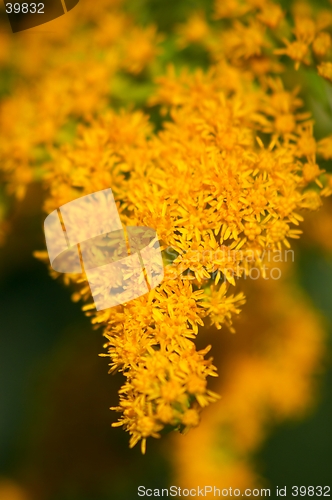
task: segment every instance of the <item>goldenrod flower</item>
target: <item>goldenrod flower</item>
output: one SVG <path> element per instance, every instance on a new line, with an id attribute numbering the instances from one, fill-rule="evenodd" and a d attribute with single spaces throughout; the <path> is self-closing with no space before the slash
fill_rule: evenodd
<path id="1" fill-rule="evenodd" d="M 179 37 L 179 46 L 184 47 L 189 44 L 194 43 L 201 43 L 205 42 L 210 33 L 210 28 L 202 12 L 196 12 L 191 15 L 185 24 L 178 26 L 177 30 Z"/>
<path id="2" fill-rule="evenodd" d="M 320 32 L 315 39 L 313 43 L 313 50 L 317 57 L 323 57 L 327 54 L 330 49 L 331 45 L 331 38 L 329 34 L 329 33 L 324 32 Z"/>
<path id="3" fill-rule="evenodd" d="M 332 159 L 332 135 L 330 135 L 320 140 L 317 144 L 317 150 L 320 155 L 325 159 L 328 160 L 328 159 Z"/>
<path id="4" fill-rule="evenodd" d="M 152 62 L 160 50 L 157 46 L 163 38 L 159 35 L 157 35 L 156 29 L 153 25 L 145 29 L 137 28 L 132 29 L 130 33 L 123 39 L 123 55 L 122 64 L 125 69 L 134 74 L 140 73 L 148 64 Z"/>
<path id="5" fill-rule="evenodd" d="M 325 79 L 331 82 L 332 82 L 332 62 L 322 62 L 317 68 L 319 75 L 323 77 Z"/>
<path id="6" fill-rule="evenodd" d="M 261 11 L 257 15 L 257 19 L 265 25 L 271 29 L 276 29 L 279 25 L 284 17 L 284 13 L 281 8 L 278 4 L 266 2 L 262 7 Z"/>
<path id="7" fill-rule="evenodd" d="M 91 188 L 91 177 L 82 173 L 93 170 L 94 190 L 105 186 L 105 175 L 111 177 L 123 222 L 151 227 L 157 229 L 167 261 L 171 257 L 171 266 L 163 283 L 147 295 L 111 310 L 97 313 L 94 322 L 105 325 L 110 368 L 124 372 L 126 380 L 120 392 L 120 404 L 116 409 L 123 413 L 119 423 L 131 434 L 131 447 L 141 439 L 144 452 L 147 436 L 158 437 L 165 423 L 184 431 L 199 420 L 194 415 L 218 397 L 208 389 L 206 377 L 217 375 L 211 361 L 204 358 L 208 350 L 197 352 L 192 340 L 207 319 L 218 328 L 226 324 L 233 332 L 232 317 L 238 314 L 245 299 L 243 294 L 228 294 L 229 284 L 236 285 L 235 279 L 249 271 L 252 264 L 261 265 L 260 256 L 266 248 L 273 249 L 290 248 L 290 239 L 298 238 L 302 231 L 297 228 L 303 217 L 297 212 L 303 208 L 315 210 L 321 203 L 318 191 L 304 190 L 308 183 L 315 181 L 319 188 L 324 187 L 319 179 L 321 172 L 315 165 L 316 144 L 312 124 L 307 115 L 297 111 L 303 104 L 295 92 L 285 91 L 280 80 L 269 79 L 266 92 L 244 83 L 247 93 L 245 100 L 242 88 L 233 94 L 223 87 L 217 70 L 205 74 L 198 70 L 193 76 L 185 72 L 177 76 L 172 72 L 160 79 L 154 100 L 169 108 L 171 119 L 157 135 L 153 133 L 142 113 L 109 113 L 81 130 L 79 139 L 48 174 L 56 201 L 60 203 L 59 194 L 74 182 L 86 194 Z M 278 117 L 292 116 L 292 130 L 279 130 Z M 267 149 L 257 135 L 258 130 L 268 131 L 273 138 Z M 254 257 L 251 264 L 246 260 L 251 250 Z M 95 157 L 103 167 L 95 170 Z M 76 170 L 80 165 L 83 170 L 78 179 Z"/>
<path id="8" fill-rule="evenodd" d="M 282 41 L 284 41 L 286 48 L 281 49 L 277 49 L 273 52 L 280 55 L 284 54 L 288 56 L 295 61 L 295 69 L 299 68 L 301 62 L 305 64 L 310 64 L 309 55 L 309 45 L 307 41 L 301 40 L 296 40 L 292 42 L 286 39 Z"/>
<path id="9" fill-rule="evenodd" d="M 215 18 L 217 19 L 226 18 L 239 17 L 250 11 L 251 7 L 248 3 L 242 0 L 215 0 Z"/>
<path id="10" fill-rule="evenodd" d="M 12 56 L 6 63 L 21 76 L 9 95 L 2 98 L 0 114 L 1 148 L 1 170 L 9 192 L 22 199 L 28 183 L 41 179 L 47 191 L 44 209 L 49 212 L 80 196 L 111 187 L 124 225 L 150 226 L 157 232 L 165 261 L 165 280 L 144 296 L 108 310 L 94 312 L 85 276 L 65 275 L 64 282 L 75 287 L 73 299 L 87 302 L 83 307 L 95 326 L 101 326 L 106 339 L 105 354 L 110 360 L 110 372 L 121 371 L 125 377 L 116 408 L 121 414 L 119 423 L 131 434 L 130 447 L 140 441 L 144 453 L 148 436 L 159 437 L 166 425 L 185 432 L 199 424 L 201 410 L 220 397 L 209 388 L 209 377 L 218 375 L 212 358 L 206 358 L 211 346 L 197 351 L 194 341 L 201 328 L 213 324 L 219 330 L 224 324 L 233 332 L 233 322 L 245 300 L 244 294 L 236 289 L 238 279 L 247 276 L 253 266 L 263 269 L 263 252 L 290 248 L 290 240 L 299 238 L 303 211 L 319 209 L 322 197 L 332 193 L 331 178 L 320 169 L 316 156 L 331 157 L 331 138 L 315 142 L 312 117 L 304 109 L 298 90 L 285 88 L 279 55 L 285 54 L 295 61 L 296 69 L 301 63 L 310 64 L 313 56 L 326 57 L 329 49 L 328 22 L 297 9 L 292 40 L 284 39 L 286 47 L 277 49 L 277 41 L 293 30 L 279 5 L 269 0 L 228 0 L 215 2 L 215 24 L 196 11 L 177 29 L 180 47 L 200 42 L 212 60 L 208 70 L 179 67 L 177 60 L 163 72 L 164 63 L 172 63 L 174 53 L 168 58 L 159 46 L 163 39 L 154 25 L 138 26 L 116 0 L 103 0 L 92 6 L 86 4 L 75 22 L 69 15 L 65 27 L 72 32 L 69 43 L 57 32 L 47 35 L 42 43 L 35 37 L 26 37 L 26 45 L 10 46 Z M 146 111 L 152 105 L 161 110 L 158 132 Z M 323 77 L 332 80 L 331 62 L 322 62 L 317 69 Z M 107 288 L 108 282 L 104 276 L 98 284 L 101 295 Z"/>

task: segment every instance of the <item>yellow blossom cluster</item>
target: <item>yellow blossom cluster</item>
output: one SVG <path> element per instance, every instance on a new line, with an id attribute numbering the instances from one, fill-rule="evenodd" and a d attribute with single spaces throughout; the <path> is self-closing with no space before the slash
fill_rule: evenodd
<path id="1" fill-rule="evenodd" d="M 1 44 L 0 63 L 11 76 L 13 83 L 9 92 L 5 94 L 1 101 L 0 112 L 0 134 L 2 138 L 0 148 L 0 173 L 10 195 L 14 194 L 18 199 L 22 199 L 29 184 L 40 179 L 43 175 L 43 165 L 50 157 L 54 148 L 70 139 L 78 122 L 87 120 L 108 107 L 113 88 L 117 85 L 116 74 L 121 71 L 136 75 L 152 63 L 159 50 L 158 45 L 161 39 L 154 26 L 142 27 L 136 25 L 130 15 L 120 9 L 121 2 L 108 0 L 96 3 L 92 8 L 86 4 L 81 8 L 53 21 L 50 30 L 45 33 L 42 29 L 27 30 L 15 35 L 5 31 L 0 34 L 3 40 Z"/>
<path id="2" fill-rule="evenodd" d="M 225 323 L 231 327 L 232 317 L 244 302 L 243 293 L 228 295 L 228 289 L 255 264 L 261 266 L 264 249 L 279 250 L 290 245 L 290 239 L 299 237 L 300 210 L 317 209 L 321 203 L 320 195 L 330 179 L 316 166 L 316 142 L 312 134 L 312 122 L 306 114 L 296 112 L 303 104 L 294 92 L 285 91 L 280 80 L 269 80 L 265 92 L 245 82 L 245 91 L 230 92 L 223 84 L 216 67 L 206 74 L 200 72 L 176 75 L 172 67 L 167 75 L 159 78 L 157 90 L 151 101 L 160 103 L 170 116 L 159 133 L 153 133 L 146 117 L 141 112 L 116 114 L 111 112 L 81 129 L 77 142 L 59 152 L 49 172 L 47 181 L 51 194 L 47 204 L 48 211 L 73 198 L 75 188 L 80 195 L 104 188 L 111 184 L 124 225 L 140 225 L 154 228 L 157 232 L 164 252 L 166 276 L 161 285 L 144 296 L 121 306 L 94 314 L 93 323 L 104 325 L 111 370 L 123 370 L 126 380 L 120 391 L 120 405 L 115 408 L 123 413 L 120 422 L 131 435 L 131 446 L 141 439 L 143 452 L 147 436 L 158 436 L 165 425 L 185 430 L 198 424 L 200 409 L 216 399 L 217 395 L 208 389 L 205 379 L 216 374 L 210 359 L 204 357 L 209 349 L 197 351 L 193 340 L 206 319 L 218 328 Z M 270 135 L 270 142 L 265 145 L 260 136 L 263 132 Z M 88 291 L 86 287 L 75 295 L 87 297 Z M 84 310 L 92 310 L 94 305 L 87 305 Z M 282 128 L 281 123 L 293 124 Z"/>
<path id="3" fill-rule="evenodd" d="M 178 49 L 201 42 L 211 59 L 208 70 L 179 68 L 171 64 L 163 72 L 159 44 L 164 40 L 154 26 L 137 26 L 118 2 L 103 0 L 95 9 L 87 5 L 75 22 L 73 10 L 66 20 L 66 29 L 71 32 L 70 41 L 61 41 L 58 32 L 42 43 L 23 35 L 20 43 L 10 49 L 22 63 L 20 80 L 10 94 L 2 99 L 0 117 L 2 171 L 10 192 L 22 197 L 29 181 L 41 179 L 47 191 L 45 210 L 49 212 L 78 197 L 111 187 L 123 225 L 149 226 L 158 233 L 165 265 L 165 278 L 159 286 L 143 296 L 122 305 L 95 313 L 85 276 L 67 275 L 64 280 L 76 287 L 74 299 L 88 302 L 83 308 L 96 326 L 103 326 L 111 372 L 121 370 L 125 379 L 116 408 L 121 414 L 119 422 L 131 435 L 130 446 L 140 441 L 144 453 L 148 436 L 159 437 L 163 429 L 177 429 L 185 432 L 199 423 L 201 410 L 220 397 L 208 387 L 207 378 L 218 375 L 210 357 L 206 357 L 211 346 L 199 350 L 194 342 L 201 328 L 212 325 L 219 329 L 225 324 L 233 331 L 232 321 L 246 300 L 236 282 L 258 266 L 264 276 L 264 255 L 266 250 L 280 251 L 301 234 L 302 211 L 319 209 L 322 197 L 331 194 L 331 177 L 317 165 L 317 156 L 324 153 L 322 143 L 316 144 L 310 113 L 304 112 L 298 88 L 289 89 L 279 74 L 283 68 L 268 31 L 288 30 L 282 24 L 284 15 L 278 4 L 262 0 L 227 0 L 215 4 L 215 20 L 210 22 L 195 12 L 186 24 L 177 26 Z M 125 75 L 129 73 L 134 78 L 155 64 L 159 76 L 144 99 L 145 110 L 119 109 L 119 104 L 130 104 L 136 99 L 126 93 Z M 315 44 L 317 54 L 323 50 L 322 26 L 312 28 L 305 18 L 295 17 L 296 44 Z M 298 62 L 306 62 L 306 51 L 292 48 L 287 54 Z M 161 123 L 157 131 L 148 113 L 149 108 L 160 110 Z M 26 65 L 27 50 L 34 50 L 37 62 Z M 8 63 L 17 71 L 17 61 Z"/>
<path id="4" fill-rule="evenodd" d="M 184 46 L 189 43 L 198 43 L 204 46 L 213 58 L 221 59 L 225 58 L 237 66 L 248 67 L 258 75 L 270 73 L 278 73 L 282 70 L 283 66 L 275 56 L 286 55 L 295 62 L 295 69 L 299 68 L 301 64 L 315 66 L 319 74 L 327 80 L 332 81 L 332 46 L 331 41 L 332 11 L 324 9 L 318 10 L 315 6 L 305 1 L 291 3 L 291 18 L 278 2 L 269 0 L 216 0 L 214 8 L 214 18 L 221 23 L 213 26 L 207 24 L 203 16 L 196 12 L 178 29 L 181 39 L 180 44 Z"/>

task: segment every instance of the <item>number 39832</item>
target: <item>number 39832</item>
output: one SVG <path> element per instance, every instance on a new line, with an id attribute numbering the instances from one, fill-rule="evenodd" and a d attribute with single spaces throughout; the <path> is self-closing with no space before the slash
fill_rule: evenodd
<path id="1" fill-rule="evenodd" d="M 6 13 L 10 14 L 15 13 L 17 14 L 22 13 L 22 14 L 29 13 L 33 14 L 36 13 L 40 14 L 44 14 L 44 4 L 42 3 L 21 3 L 23 4 L 17 3 L 6 3 Z"/>

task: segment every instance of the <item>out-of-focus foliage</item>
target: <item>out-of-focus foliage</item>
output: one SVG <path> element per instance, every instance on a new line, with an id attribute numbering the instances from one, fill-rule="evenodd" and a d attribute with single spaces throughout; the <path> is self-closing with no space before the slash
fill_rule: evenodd
<path id="1" fill-rule="evenodd" d="M 217 348 L 222 354 L 216 354 L 220 367 L 220 378 L 214 389 L 222 395 L 222 399 L 206 411 L 199 427 L 191 432 L 191 439 L 184 440 L 179 437 L 175 437 L 175 476 L 182 487 L 193 487 L 197 484 L 212 484 L 221 489 L 230 487 L 242 489 L 266 485 L 253 465 L 252 456 L 260 446 L 273 425 L 285 419 L 303 417 L 312 407 L 318 387 L 313 380 L 313 374 L 321 370 L 322 366 L 319 361 L 324 359 L 326 337 L 321 320 L 296 287 L 285 280 L 286 269 L 283 265 L 284 278 L 280 280 L 263 280 L 247 283 L 248 303 L 237 323 L 237 334 L 241 337 L 234 350 L 231 339 L 222 340 Z"/>

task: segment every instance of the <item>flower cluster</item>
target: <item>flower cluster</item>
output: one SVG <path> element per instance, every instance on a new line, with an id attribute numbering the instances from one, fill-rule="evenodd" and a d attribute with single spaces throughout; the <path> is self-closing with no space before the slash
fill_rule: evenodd
<path id="1" fill-rule="evenodd" d="M 160 36 L 152 25 L 146 28 L 136 25 L 131 17 L 120 10 L 119 3 L 107 0 L 97 4 L 92 8 L 86 5 L 75 11 L 75 15 L 71 14 L 52 21 L 53 30 L 45 33 L 37 31 L 32 35 L 24 31 L 13 38 L 5 31 L 1 35 L 4 39 L 1 48 L 6 47 L 0 59 L 5 75 L 9 74 L 12 81 L 12 88 L 7 90 L 1 101 L 0 114 L 0 134 L 2 138 L 0 149 L 0 173 L 9 194 L 14 195 L 20 200 L 24 197 L 28 185 L 34 181 L 40 181 L 44 174 L 43 166 L 50 158 L 53 148 L 71 140 L 78 122 L 85 122 L 108 107 L 111 93 L 116 95 L 117 79 L 120 72 L 136 75 L 151 65 L 159 51 Z"/>
<path id="2" fill-rule="evenodd" d="M 331 40 L 332 14 L 330 10 L 321 9 L 317 11 L 309 2 L 293 2 L 290 7 L 292 12 L 285 12 L 278 2 L 267 0 L 245 0 L 241 1 L 231 0 L 215 0 L 214 18 L 222 23 L 214 26 L 207 25 L 204 19 L 195 12 L 182 27 L 180 31 L 182 45 L 189 43 L 199 43 L 207 49 L 213 58 L 220 59 L 226 58 L 235 66 L 248 68 L 258 76 L 270 73 L 279 73 L 283 67 L 275 56 L 285 55 L 294 61 L 296 70 L 302 65 L 316 67 L 318 74 L 331 82 L 332 76 L 332 47 Z"/>
<path id="3" fill-rule="evenodd" d="M 122 370 L 127 380 L 120 391 L 120 405 L 115 408 L 123 413 L 120 422 L 131 434 L 132 446 L 141 438 L 143 451 L 147 436 L 157 436 L 165 425 L 185 430 L 198 424 L 200 409 L 217 398 L 207 387 L 206 377 L 215 375 L 215 368 L 204 357 L 207 351 L 197 351 L 193 340 L 205 319 L 219 328 L 223 324 L 231 324 L 232 317 L 244 302 L 244 294 L 228 295 L 228 288 L 234 284 L 240 261 L 249 253 L 257 256 L 256 265 L 265 248 L 276 249 L 290 246 L 290 239 L 300 237 L 299 223 L 304 209 L 316 210 L 321 205 L 321 195 L 329 179 L 316 165 L 316 143 L 312 133 L 312 122 L 306 114 L 297 112 L 302 104 L 295 92 L 286 91 L 279 80 L 269 80 L 265 92 L 246 82 L 236 93 L 225 89 L 216 65 L 207 75 L 201 72 L 176 74 L 172 68 L 167 75 L 159 78 L 159 85 L 150 102 L 161 104 L 170 117 L 159 133 L 152 133 L 146 117 L 139 112 L 119 115 L 112 112 L 81 130 L 81 136 L 73 146 L 62 151 L 48 174 L 52 207 L 67 201 L 63 196 L 69 186 L 77 188 L 83 194 L 106 187 L 111 180 L 117 203 L 124 224 L 149 226 L 156 230 L 166 255 L 171 247 L 174 258 L 162 284 L 147 295 L 122 306 L 95 314 L 93 322 L 104 325 L 111 370 Z M 270 142 L 263 144 L 263 134 L 270 134 Z M 200 259 L 192 258 L 197 254 L 208 257 Z"/>
<path id="4" fill-rule="evenodd" d="M 140 441 L 144 453 L 148 436 L 159 437 L 162 430 L 169 428 L 185 431 L 198 425 L 202 409 L 219 398 L 209 387 L 207 379 L 217 375 L 208 347 L 198 350 L 195 343 L 196 336 L 204 326 L 227 326 L 233 331 L 232 321 L 245 301 L 243 291 L 235 289 L 235 279 L 245 275 L 252 264 L 260 267 L 265 250 L 280 250 L 301 234 L 299 227 L 305 211 L 319 209 L 322 197 L 331 195 L 331 177 L 317 165 L 317 157 L 329 154 L 331 142 L 315 141 L 311 114 L 304 111 L 298 88 L 289 89 L 283 81 L 279 54 L 288 54 L 298 64 L 308 62 L 308 46 L 321 61 L 319 72 L 328 73 L 329 36 L 321 17 L 314 22 L 299 13 L 295 15 L 294 42 L 287 42 L 286 49 L 275 49 L 281 32 L 291 31 L 279 5 L 268 0 L 216 1 L 214 19 L 210 22 L 201 14 L 193 13 L 186 23 L 177 26 L 177 51 L 201 43 L 210 61 L 209 68 L 192 70 L 170 64 L 164 72 L 161 51 L 156 44 L 167 43 L 154 26 L 138 27 L 117 2 L 104 0 L 94 10 L 86 5 L 78 21 L 68 16 L 68 30 L 72 30 L 71 42 L 61 42 L 55 34 L 44 45 L 31 38 L 38 62 L 20 67 L 22 78 L 10 96 L 3 98 L 0 117 L 2 170 L 10 192 L 23 197 L 27 183 L 40 178 L 48 192 L 44 206 L 48 212 L 80 196 L 111 187 L 124 225 L 149 226 L 157 232 L 165 260 L 165 280 L 143 297 L 105 311 L 94 312 L 85 276 L 67 275 L 65 281 L 75 286 L 74 300 L 82 299 L 88 302 L 83 308 L 96 326 L 103 326 L 111 372 L 121 371 L 125 378 L 116 410 L 122 413 L 119 422 L 131 435 L 131 447 Z M 23 61 L 27 49 L 21 45 L 10 49 L 19 56 L 11 64 Z M 132 102 L 144 106 L 144 110 L 116 109 Z M 157 120 L 152 114 L 159 111 Z"/>

